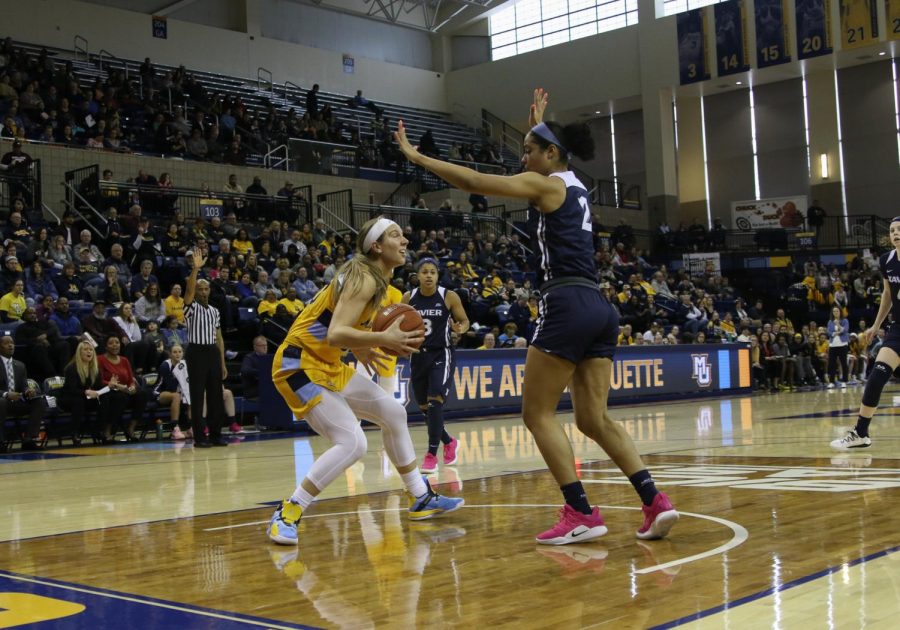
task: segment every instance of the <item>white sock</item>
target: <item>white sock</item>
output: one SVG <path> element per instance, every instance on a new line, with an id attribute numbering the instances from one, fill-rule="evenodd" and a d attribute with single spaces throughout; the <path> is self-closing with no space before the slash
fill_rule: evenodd
<path id="1" fill-rule="evenodd" d="M 297 487 L 297 488 L 291 497 L 291 501 L 301 506 L 305 511 L 313 501 L 315 497 L 305 490 L 302 485 Z"/>
<path id="2" fill-rule="evenodd" d="M 423 497 L 428 491 L 426 484 L 417 466 L 413 471 L 406 473 L 402 473 L 401 477 L 407 489 L 414 497 L 419 498 Z"/>

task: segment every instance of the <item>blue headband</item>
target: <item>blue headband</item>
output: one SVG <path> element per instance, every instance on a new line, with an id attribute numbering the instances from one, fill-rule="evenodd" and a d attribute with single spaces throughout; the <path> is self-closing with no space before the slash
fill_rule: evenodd
<path id="1" fill-rule="evenodd" d="M 900 222 L 900 216 L 898 216 L 891 219 L 891 223 L 896 222 Z"/>
<path id="2" fill-rule="evenodd" d="M 548 126 L 542 122 L 531 129 L 531 133 L 540 137 L 546 141 L 559 147 L 562 155 L 566 155 L 568 152 L 562 143 Z"/>
<path id="3" fill-rule="evenodd" d="M 416 271 L 420 270 L 422 266 L 426 264 L 430 264 L 434 265 L 439 270 L 439 265 L 436 259 L 430 257 L 426 257 L 418 261 L 416 265 Z"/>

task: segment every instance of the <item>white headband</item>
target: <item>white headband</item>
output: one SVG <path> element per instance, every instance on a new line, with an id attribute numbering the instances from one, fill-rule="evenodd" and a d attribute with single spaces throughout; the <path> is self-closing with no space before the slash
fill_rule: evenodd
<path id="1" fill-rule="evenodd" d="M 388 228 L 397 224 L 392 220 L 382 217 L 376 221 L 365 238 L 363 244 L 363 253 L 367 254 L 370 250 L 374 242 L 378 240 Z"/>

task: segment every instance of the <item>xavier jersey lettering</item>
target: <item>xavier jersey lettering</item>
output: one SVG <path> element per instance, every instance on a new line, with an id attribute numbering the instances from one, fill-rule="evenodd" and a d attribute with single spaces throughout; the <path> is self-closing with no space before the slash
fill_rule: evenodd
<path id="1" fill-rule="evenodd" d="M 580 277 L 596 281 L 596 267 L 594 256 L 590 204 L 586 188 L 571 171 L 553 173 L 549 176 L 561 178 L 566 186 L 566 197 L 561 206 L 553 212 L 545 213 L 533 207 L 529 207 L 529 217 L 528 221 L 534 247 L 534 266 L 538 271 L 539 284 L 563 277 Z"/>
<path id="2" fill-rule="evenodd" d="M 411 293 L 409 303 L 421 316 L 425 325 L 425 339 L 422 346 L 423 349 L 443 349 L 450 346 L 450 310 L 446 303 L 445 297 L 447 289 L 439 286 L 433 295 L 427 296 L 423 295 L 418 288 Z"/>
<path id="3" fill-rule="evenodd" d="M 887 299 L 892 299 L 892 312 L 897 316 L 900 312 L 900 260 L 897 255 L 897 251 L 893 249 L 879 257 L 879 267 L 883 277 L 889 282 L 891 296 L 882 296 L 882 300 Z"/>

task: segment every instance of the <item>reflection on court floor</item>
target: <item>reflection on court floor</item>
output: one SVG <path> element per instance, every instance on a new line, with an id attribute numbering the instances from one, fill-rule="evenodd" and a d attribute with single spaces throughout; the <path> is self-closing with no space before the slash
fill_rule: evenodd
<path id="1" fill-rule="evenodd" d="M 561 499 L 528 431 L 516 416 L 452 423 L 460 442 L 457 465 L 440 468 L 431 481 L 442 493 L 465 496 L 467 507 L 443 520 L 409 523 L 399 478 L 382 451 L 379 432 L 369 432 L 369 453 L 327 489 L 301 521 L 299 549 L 269 545 L 263 531 L 274 503 L 291 491 L 325 445 L 318 437 L 252 440 L 209 452 L 182 446 L 152 444 L 145 448 L 66 449 L 41 458 L 1 457 L 0 628 L 39 622 L 62 628 L 129 627 L 407 627 L 430 624 L 574 628 L 612 623 L 621 628 L 692 626 L 716 628 L 892 627 L 900 610 L 900 520 L 895 507 L 900 496 L 900 423 L 893 407 L 880 410 L 872 425 L 873 446 L 862 453 L 832 454 L 827 443 L 853 422 L 860 391 L 852 390 L 710 399 L 612 409 L 645 457 L 659 485 L 684 515 L 667 541 L 638 541 L 633 535 L 640 523 L 639 503 L 629 483 L 596 446 L 576 431 L 571 414 L 560 414 L 591 501 L 601 506 L 610 534 L 593 543 L 550 548 L 536 545 L 532 537 L 554 521 Z M 413 428 L 419 450 L 425 444 L 425 427 Z"/>

